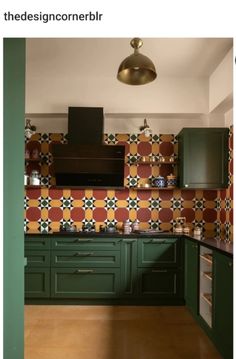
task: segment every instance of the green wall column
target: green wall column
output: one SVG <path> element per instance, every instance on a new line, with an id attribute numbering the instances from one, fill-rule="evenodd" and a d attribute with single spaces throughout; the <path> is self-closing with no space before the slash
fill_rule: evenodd
<path id="1" fill-rule="evenodd" d="M 4 151 L 3 158 L 4 162 L 3 189 L 3 202 L 4 245 L 3 249 L 4 259 L 4 296 L 3 300 L 4 310 L 4 359 L 24 359 L 24 221 L 24 184 L 23 180 L 24 168 L 24 125 L 25 103 L 25 39 L 17 38 L 6 38 L 4 41 L 4 127 L 3 138 Z"/>

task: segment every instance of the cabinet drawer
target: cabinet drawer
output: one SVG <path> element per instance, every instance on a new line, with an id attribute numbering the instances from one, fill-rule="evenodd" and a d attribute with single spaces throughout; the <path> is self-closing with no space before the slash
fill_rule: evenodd
<path id="1" fill-rule="evenodd" d="M 52 248 L 58 250 L 86 250 L 90 251 L 99 250 L 120 250 L 120 239 L 110 238 L 90 238 L 84 237 L 86 238 L 74 236 L 72 237 L 65 237 L 61 238 L 57 237 L 52 238 Z"/>
<path id="2" fill-rule="evenodd" d="M 50 268 L 26 268 L 25 271 L 25 297 L 28 298 L 46 298 L 50 296 Z"/>
<path id="3" fill-rule="evenodd" d="M 25 249 L 39 249 L 43 250 L 46 249 L 50 249 L 50 239 L 49 237 L 33 236 L 32 237 L 27 235 L 27 237 L 25 237 Z"/>
<path id="4" fill-rule="evenodd" d="M 158 266 L 171 267 L 175 267 L 180 264 L 181 260 L 181 244 L 179 239 L 173 238 L 169 238 L 163 239 L 142 239 L 138 240 L 138 267 L 153 267 Z"/>
<path id="5" fill-rule="evenodd" d="M 51 263 L 52 261 L 52 266 L 57 267 L 91 267 L 120 267 L 120 251 L 101 251 L 91 250 L 87 251 L 83 249 L 79 251 L 64 251 L 60 250 L 52 252 Z"/>
<path id="6" fill-rule="evenodd" d="M 51 297 L 70 298 L 107 298 L 114 297 L 118 296 L 119 292 L 120 284 L 120 270 L 111 268 L 85 268 L 81 269 L 75 268 L 52 268 L 51 271 Z"/>
<path id="7" fill-rule="evenodd" d="M 46 267 L 50 267 L 50 253 L 49 251 L 45 251 L 35 250 L 36 251 L 30 250 L 26 250 L 25 252 L 25 256 L 27 259 L 27 267 L 42 267 L 40 266 Z"/>
<path id="8" fill-rule="evenodd" d="M 165 269 L 149 268 L 147 269 L 138 269 L 138 290 L 140 295 L 144 297 L 170 298 L 179 297 L 177 298 L 183 297 L 183 291 L 181 285 L 181 281 L 182 271 L 176 271 L 172 269 Z"/>

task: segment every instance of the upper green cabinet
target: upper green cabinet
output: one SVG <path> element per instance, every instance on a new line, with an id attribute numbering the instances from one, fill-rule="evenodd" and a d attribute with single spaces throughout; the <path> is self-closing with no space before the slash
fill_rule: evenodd
<path id="1" fill-rule="evenodd" d="M 198 188 L 209 189 L 226 188 L 228 185 L 228 128 L 185 128 L 178 134 L 179 150 L 179 188 Z"/>

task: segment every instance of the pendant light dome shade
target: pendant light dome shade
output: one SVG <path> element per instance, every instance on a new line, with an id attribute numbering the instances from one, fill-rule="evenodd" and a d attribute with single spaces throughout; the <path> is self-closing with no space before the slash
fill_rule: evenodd
<path id="1" fill-rule="evenodd" d="M 141 85 L 146 84 L 154 80 L 157 76 L 155 67 L 152 61 L 147 57 L 138 52 L 143 43 L 140 38 L 133 38 L 130 43 L 134 50 L 134 54 L 132 54 L 123 60 L 119 67 L 117 77 L 118 80 L 126 84 L 133 85 Z"/>

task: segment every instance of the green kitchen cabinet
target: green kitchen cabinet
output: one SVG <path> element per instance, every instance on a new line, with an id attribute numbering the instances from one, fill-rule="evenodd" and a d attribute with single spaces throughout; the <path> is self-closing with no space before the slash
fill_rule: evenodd
<path id="1" fill-rule="evenodd" d="M 38 236 L 33 236 L 27 235 L 27 237 L 25 239 L 25 250 L 29 249 L 30 250 L 49 250 L 50 248 L 50 240 L 48 237 L 40 235 Z"/>
<path id="2" fill-rule="evenodd" d="M 180 243 L 178 238 L 150 238 L 146 239 L 141 237 L 138 242 L 138 267 L 174 267 L 178 266 L 179 262 L 181 261 L 181 248 Z"/>
<path id="3" fill-rule="evenodd" d="M 52 251 L 51 256 L 51 262 L 53 267 L 86 267 L 90 266 L 95 267 L 120 267 L 120 251 L 100 251 L 88 250 L 90 251 L 85 250 L 73 251 L 59 250 L 57 251 Z"/>
<path id="4" fill-rule="evenodd" d="M 77 251 L 84 250 L 88 251 L 103 250 L 120 250 L 120 240 L 116 238 L 108 238 L 110 237 L 104 238 L 84 237 L 76 236 L 72 235 L 74 236 L 63 237 L 57 236 L 53 237 L 53 239 L 51 243 L 53 251 L 54 250 L 79 250 Z"/>
<path id="5" fill-rule="evenodd" d="M 199 248 L 196 242 L 189 239 L 185 239 L 185 299 L 186 305 L 195 317 L 197 316 L 198 308 L 198 291 L 199 287 L 198 283 L 199 271 L 198 265 L 199 261 L 198 262 L 199 256 Z"/>
<path id="6" fill-rule="evenodd" d="M 134 297 L 137 293 L 137 244 L 138 240 L 133 238 L 131 239 L 127 238 L 123 238 L 122 240 L 121 247 L 121 293 L 122 297 Z"/>
<path id="7" fill-rule="evenodd" d="M 188 189 L 192 188 L 213 189 L 228 187 L 228 128 L 183 128 L 178 137 L 179 155 L 179 187 Z"/>
<path id="8" fill-rule="evenodd" d="M 115 298 L 119 296 L 120 288 L 120 238 L 100 238 L 72 236 L 66 237 L 53 237 L 51 245 L 51 298 L 69 298 L 84 299 Z"/>
<path id="9" fill-rule="evenodd" d="M 50 297 L 50 268 L 46 268 L 30 267 L 25 269 L 25 297 L 28 298 L 46 298 Z"/>
<path id="10" fill-rule="evenodd" d="M 213 322 L 214 336 L 214 341 L 216 346 L 224 359 L 233 359 L 233 258 L 227 256 L 217 251 L 214 251 L 214 260 L 213 264 L 214 276 L 214 302 Z"/>
<path id="11" fill-rule="evenodd" d="M 98 268 L 90 267 L 88 268 L 51 268 L 51 297 L 54 298 L 112 298 L 119 296 L 120 284 L 120 268 Z"/>
<path id="12" fill-rule="evenodd" d="M 184 272 L 183 261 L 183 242 L 182 238 L 164 238 L 140 238 L 138 241 L 138 271 L 137 275 L 138 291 L 138 296 L 142 298 L 151 298 L 171 300 L 174 299 L 183 299 L 184 281 L 183 270 Z"/>
<path id="13" fill-rule="evenodd" d="M 50 239 L 42 236 L 28 236 L 25 240 L 25 257 L 27 260 L 27 264 L 25 268 L 25 298 L 49 298 L 50 296 Z"/>
<path id="14" fill-rule="evenodd" d="M 183 297 L 181 281 L 182 283 L 182 272 L 171 268 L 162 269 L 158 268 L 138 268 L 138 281 L 139 285 L 138 292 L 142 297 L 157 298 L 161 299 L 162 298 L 170 299 Z"/>

